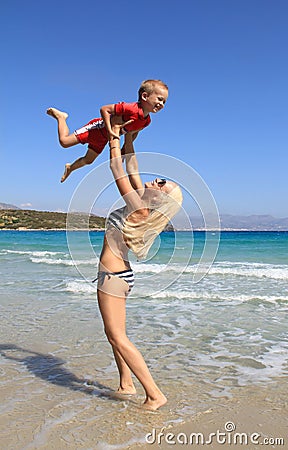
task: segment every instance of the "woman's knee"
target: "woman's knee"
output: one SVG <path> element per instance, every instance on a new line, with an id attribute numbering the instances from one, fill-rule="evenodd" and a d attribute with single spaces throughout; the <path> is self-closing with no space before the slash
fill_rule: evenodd
<path id="1" fill-rule="evenodd" d="M 127 338 L 126 334 L 118 333 L 120 332 L 115 332 L 112 330 L 106 329 L 105 327 L 105 333 L 109 343 L 111 344 L 111 346 L 116 348 L 117 349 L 121 348 L 127 339 Z"/>

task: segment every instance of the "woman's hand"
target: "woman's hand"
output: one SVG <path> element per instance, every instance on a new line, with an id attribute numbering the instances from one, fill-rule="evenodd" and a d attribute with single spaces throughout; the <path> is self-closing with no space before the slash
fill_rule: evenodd
<path id="1" fill-rule="evenodd" d="M 111 130 L 107 130 L 108 134 L 108 138 L 110 143 L 114 140 L 116 139 L 120 139 L 120 135 L 122 134 L 122 129 L 133 122 L 133 119 L 129 120 L 130 121 L 123 122 L 121 118 L 116 116 L 114 116 L 112 121 L 112 125 Z"/>

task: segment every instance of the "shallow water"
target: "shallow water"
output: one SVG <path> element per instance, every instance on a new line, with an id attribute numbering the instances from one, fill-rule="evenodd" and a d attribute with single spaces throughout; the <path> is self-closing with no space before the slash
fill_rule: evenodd
<path id="1" fill-rule="evenodd" d="M 95 287 L 90 281 L 95 277 L 97 260 L 101 248 L 103 233 L 91 233 L 90 237 L 93 256 L 83 233 L 75 233 L 73 240 L 73 262 L 68 249 L 65 232 L 4 232 L 0 233 L 0 258 L 1 266 L 0 307 L 2 321 L 0 335 L 1 368 L 0 373 L 0 417 L 2 428 L 1 441 L 13 449 L 44 448 L 47 442 L 53 442 L 54 434 L 60 433 L 64 448 L 74 442 L 80 448 L 107 448 L 108 443 L 120 447 L 142 439 L 152 426 L 184 421 L 196 412 L 210 407 L 227 398 L 244 395 L 245 388 L 284 382 L 288 369 L 288 348 L 287 327 L 288 297 L 287 287 L 288 273 L 288 233 L 222 233 L 217 257 L 208 274 L 198 283 L 192 282 L 196 261 L 203 247 L 204 233 L 194 233 L 193 253 L 188 262 L 185 253 L 192 239 L 185 233 L 178 233 L 177 240 L 178 251 L 171 262 L 170 254 L 175 245 L 173 233 L 162 233 L 160 251 L 146 263 L 132 262 L 137 277 L 135 287 L 127 302 L 127 328 L 129 336 L 143 354 L 155 379 L 169 399 L 169 403 L 158 413 L 142 413 L 139 408 L 144 397 L 140 385 L 136 398 L 118 399 L 112 394 L 118 383 L 117 373 L 109 346 L 106 341 L 97 307 Z"/>

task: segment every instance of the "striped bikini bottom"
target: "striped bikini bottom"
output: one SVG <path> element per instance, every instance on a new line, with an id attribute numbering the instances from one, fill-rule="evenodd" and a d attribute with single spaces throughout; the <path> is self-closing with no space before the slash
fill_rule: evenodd
<path id="1" fill-rule="evenodd" d="M 97 288 L 101 291 L 107 293 L 111 295 L 120 297 L 127 296 L 131 291 L 134 285 L 134 273 L 131 269 L 127 269 L 127 270 L 116 272 L 99 271 L 97 278 L 92 282 L 98 281 Z M 124 285 L 123 280 L 125 283 Z"/>

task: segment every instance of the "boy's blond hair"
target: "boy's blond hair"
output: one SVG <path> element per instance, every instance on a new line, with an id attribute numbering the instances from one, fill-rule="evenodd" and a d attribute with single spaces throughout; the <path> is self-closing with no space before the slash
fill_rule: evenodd
<path id="1" fill-rule="evenodd" d="M 163 193 L 161 195 L 161 199 L 157 206 L 150 210 L 150 212 L 147 218 L 135 223 L 130 221 L 129 218 L 124 221 L 123 234 L 124 240 L 128 248 L 133 251 L 138 260 L 145 259 L 155 239 L 164 229 L 168 223 L 181 208 L 183 198 L 181 189 L 177 184 L 169 194 Z"/>
<path id="2" fill-rule="evenodd" d="M 164 82 L 160 80 L 149 79 L 142 82 L 140 87 L 138 91 L 138 101 L 140 101 L 142 96 L 143 92 L 147 92 L 148 94 L 152 94 L 154 91 L 156 86 L 159 86 L 167 90 L 168 92 L 168 87 Z"/>

